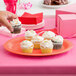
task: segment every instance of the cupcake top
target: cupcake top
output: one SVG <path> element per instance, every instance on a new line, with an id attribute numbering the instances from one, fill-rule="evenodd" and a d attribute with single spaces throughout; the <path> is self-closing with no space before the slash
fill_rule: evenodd
<path id="1" fill-rule="evenodd" d="M 55 35 L 56 34 L 51 31 L 47 31 L 43 33 L 42 37 L 51 39 L 51 38 L 55 36 Z"/>
<path id="2" fill-rule="evenodd" d="M 32 42 L 27 40 L 25 40 L 21 42 L 21 48 L 33 48 L 34 46 Z"/>
<path id="3" fill-rule="evenodd" d="M 25 32 L 25 36 L 28 37 L 32 36 L 32 37 L 36 35 L 36 32 L 32 30 L 29 30 Z"/>
<path id="4" fill-rule="evenodd" d="M 43 37 L 36 35 L 38 36 L 34 36 L 31 41 L 34 42 L 41 42 L 45 39 Z"/>
<path id="5" fill-rule="evenodd" d="M 43 48 L 49 48 L 53 49 L 53 44 L 51 40 L 45 40 L 41 42 L 40 47 Z"/>
<path id="6" fill-rule="evenodd" d="M 63 37 L 59 35 L 58 35 L 52 38 L 53 43 L 54 42 L 64 43 L 63 42 Z"/>
<path id="7" fill-rule="evenodd" d="M 20 23 L 19 19 L 12 19 L 14 20 L 9 22 L 13 25 L 11 26 L 17 26 L 21 25 L 21 21 Z"/>

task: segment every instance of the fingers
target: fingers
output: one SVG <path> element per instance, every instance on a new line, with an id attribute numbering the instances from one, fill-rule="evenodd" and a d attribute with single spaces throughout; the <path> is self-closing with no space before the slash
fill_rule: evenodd
<path id="1" fill-rule="evenodd" d="M 19 17 L 17 15 L 10 12 L 9 13 L 10 16 L 11 14 L 10 18 L 15 19 Z"/>
<path id="2" fill-rule="evenodd" d="M 5 26 L 12 32 L 13 32 L 13 29 L 11 25 L 8 21 L 8 20 L 12 21 L 13 19 L 17 19 L 18 18 L 17 15 L 7 11 L 0 11 L 0 23 Z"/>
<path id="3" fill-rule="evenodd" d="M 12 33 L 13 31 L 13 29 L 11 25 L 6 18 L 3 18 L 2 20 L 2 24 L 8 28 Z"/>
<path id="4" fill-rule="evenodd" d="M 19 17 L 15 14 L 12 14 L 12 18 L 15 19 Z"/>
<path id="5" fill-rule="evenodd" d="M 8 16 L 8 20 L 12 21 L 13 19 L 17 19 L 18 18 L 16 14 L 10 13 L 9 18 Z"/>

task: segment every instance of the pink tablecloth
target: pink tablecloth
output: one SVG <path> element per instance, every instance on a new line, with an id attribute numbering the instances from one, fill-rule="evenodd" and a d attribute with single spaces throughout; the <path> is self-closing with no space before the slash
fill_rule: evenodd
<path id="1" fill-rule="evenodd" d="M 0 35 L 0 73 L 4 73 L 3 74 L 5 73 L 20 74 L 24 73 L 23 74 L 27 73 L 26 74 L 30 73 L 28 74 L 38 74 L 36 73 L 41 74 L 51 74 L 56 73 L 60 74 L 65 73 L 70 73 L 68 74 L 72 73 L 70 74 L 76 73 L 76 38 L 70 39 L 69 39 L 73 44 L 73 48 L 66 53 L 54 56 L 42 57 L 31 57 L 16 55 L 6 51 L 3 47 L 3 45 L 6 41 L 10 39 L 11 38 L 5 37 Z M 41 31 L 41 29 L 45 29 L 54 28 L 55 23 L 54 25 L 55 20 L 54 17 L 49 18 L 51 17 L 47 18 L 45 18 L 45 27 L 40 29 Z"/>

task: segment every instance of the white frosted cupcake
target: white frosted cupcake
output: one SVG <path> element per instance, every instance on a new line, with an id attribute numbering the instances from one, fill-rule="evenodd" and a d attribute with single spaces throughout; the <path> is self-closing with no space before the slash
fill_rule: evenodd
<path id="1" fill-rule="evenodd" d="M 53 36 L 54 37 L 55 37 L 55 33 L 54 33 L 51 31 L 45 31 L 42 36 L 43 37 L 46 39 L 51 40 Z"/>
<path id="2" fill-rule="evenodd" d="M 34 46 L 32 42 L 27 40 L 25 40 L 21 42 L 21 47 L 23 52 L 26 53 L 32 53 L 33 52 L 33 48 Z"/>
<path id="3" fill-rule="evenodd" d="M 20 33 L 21 31 L 21 22 L 17 19 L 13 19 L 13 21 L 10 21 L 11 24 L 13 28 L 13 32 L 11 33 Z"/>
<path id="4" fill-rule="evenodd" d="M 30 41 L 33 37 L 37 35 L 35 31 L 31 30 L 29 30 L 25 32 L 25 39 Z"/>
<path id="5" fill-rule="evenodd" d="M 40 49 L 40 43 L 45 39 L 43 37 L 36 35 L 38 36 L 34 36 L 31 41 L 33 42 L 35 50 L 36 49 Z"/>
<path id="6" fill-rule="evenodd" d="M 52 41 L 54 46 L 53 49 L 60 49 L 62 47 L 63 43 L 63 37 L 59 35 L 58 35 L 54 37 L 53 36 Z"/>
<path id="7" fill-rule="evenodd" d="M 52 53 L 53 45 L 52 41 L 50 40 L 45 40 L 40 43 L 41 52 L 44 53 Z"/>

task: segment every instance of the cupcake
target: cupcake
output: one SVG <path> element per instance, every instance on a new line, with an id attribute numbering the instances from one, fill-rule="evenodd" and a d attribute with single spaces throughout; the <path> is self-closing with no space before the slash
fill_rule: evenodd
<path id="1" fill-rule="evenodd" d="M 21 31 L 21 22 L 17 19 L 12 19 L 14 20 L 10 22 L 13 28 L 13 32 L 11 33 L 20 33 Z"/>
<path id="2" fill-rule="evenodd" d="M 34 36 L 31 41 L 33 42 L 35 50 L 36 49 L 40 49 L 40 43 L 45 39 L 43 37 L 36 35 L 38 36 Z"/>
<path id="3" fill-rule="evenodd" d="M 45 31 L 42 36 L 42 38 L 43 36 L 45 40 L 46 39 L 51 40 L 53 36 L 54 37 L 55 37 L 55 33 L 54 33 L 51 31 Z"/>
<path id="4" fill-rule="evenodd" d="M 25 39 L 31 41 L 31 40 L 35 35 L 36 37 L 36 32 L 32 30 L 29 30 L 25 32 Z"/>
<path id="5" fill-rule="evenodd" d="M 21 42 L 21 46 L 23 54 L 24 53 L 32 53 L 33 51 L 33 47 L 34 47 L 33 43 L 27 40 L 25 40 Z"/>
<path id="6" fill-rule="evenodd" d="M 53 36 L 52 41 L 54 46 L 53 49 L 58 49 L 62 48 L 63 42 L 63 37 L 59 35 L 58 35 L 54 37 Z"/>
<path id="7" fill-rule="evenodd" d="M 52 53 L 53 45 L 52 41 L 50 40 L 45 40 L 40 43 L 41 52 L 44 53 Z"/>

